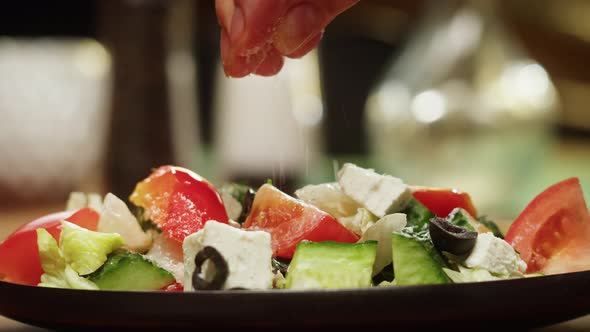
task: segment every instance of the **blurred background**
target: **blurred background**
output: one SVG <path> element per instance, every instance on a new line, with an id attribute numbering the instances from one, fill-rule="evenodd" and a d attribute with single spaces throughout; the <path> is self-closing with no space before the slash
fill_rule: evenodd
<path id="1" fill-rule="evenodd" d="M 256 186 L 270 178 L 287 193 L 304 184 L 334 181 L 334 168 L 348 161 L 402 178 L 408 184 L 453 187 L 470 193 L 480 213 L 502 220 L 512 220 L 536 194 L 555 182 L 571 176 L 580 177 L 586 193 L 590 193 L 590 79 L 590 2 L 583 0 L 428 1 L 408 0 L 364 0 L 331 23 L 319 48 L 302 59 L 289 61 L 277 77 L 229 79 L 223 75 L 219 57 L 219 32 L 213 1 L 153 0 L 60 1 L 56 2 L 26 1 L 12 2 L 0 11 L 0 222 L 17 224 L 42 213 L 62 209 L 70 191 L 113 192 L 126 199 L 136 183 L 161 164 L 186 166 L 219 185 L 225 181 L 244 181 Z"/>

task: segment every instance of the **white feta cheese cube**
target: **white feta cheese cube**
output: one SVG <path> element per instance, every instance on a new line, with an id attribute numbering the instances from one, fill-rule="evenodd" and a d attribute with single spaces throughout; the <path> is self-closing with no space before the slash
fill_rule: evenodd
<path id="1" fill-rule="evenodd" d="M 522 260 L 513 248 L 504 240 L 494 236 L 492 233 L 480 233 L 477 238 L 476 243 L 470 254 L 464 262 L 464 265 L 469 268 L 479 268 L 487 270 L 496 275 L 500 275 L 505 276 L 517 273 L 521 273 L 525 271 L 527 267 L 526 263 Z"/>
<path id="2" fill-rule="evenodd" d="M 400 179 L 392 176 L 379 174 L 371 169 L 365 169 L 346 162 L 338 174 L 338 181 L 343 192 L 378 217 L 382 217 L 389 214 L 401 211 L 411 198 L 411 189 Z"/>
<path id="3" fill-rule="evenodd" d="M 186 237 L 183 243 L 183 251 L 185 272 L 184 277 L 184 291 L 194 291 L 192 283 L 192 276 L 195 270 L 195 257 L 204 247 L 209 246 L 215 248 L 223 257 L 228 264 L 229 274 L 222 289 L 227 289 L 239 287 L 249 289 L 263 289 L 272 288 L 273 278 L 271 259 L 272 260 L 271 238 L 269 233 L 262 231 L 248 231 L 236 228 L 229 225 L 211 220 L 207 222 L 202 230 Z M 206 262 L 202 268 L 201 275 L 202 279 L 211 280 L 216 270 Z"/>

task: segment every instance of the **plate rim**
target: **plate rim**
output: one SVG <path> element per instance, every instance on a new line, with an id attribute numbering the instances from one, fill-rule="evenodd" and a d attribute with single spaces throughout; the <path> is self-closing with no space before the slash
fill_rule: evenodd
<path id="1" fill-rule="evenodd" d="M 586 275 L 590 279 L 590 270 L 580 271 L 556 274 L 526 277 L 473 282 L 440 284 L 409 285 L 377 286 L 346 288 L 318 289 L 258 289 L 236 290 L 204 290 L 187 292 L 181 291 L 177 292 L 155 291 L 115 290 L 90 290 L 61 288 L 43 287 L 14 283 L 0 279 L 0 289 L 4 287 L 12 287 L 33 290 L 31 289 L 56 290 L 70 292 L 83 292 L 95 294 L 97 293 L 122 294 L 162 294 L 178 296 L 179 294 L 192 296 L 196 294 L 200 295 L 209 294 L 222 295 L 226 294 L 234 296 L 238 294 L 260 295 L 273 294 L 305 294 L 307 295 L 340 294 L 366 292 L 399 292 L 402 288 L 405 291 L 431 289 L 442 289 L 474 287 L 496 285 L 507 285 L 521 283 L 530 283 L 554 281 L 562 279 L 576 279 Z"/>
<path id="2" fill-rule="evenodd" d="M 569 273 L 523 278 L 454 284 L 355 288 L 343 289 L 299 290 L 281 290 L 277 289 L 259 290 L 206 291 L 188 292 L 140 291 L 104 291 L 49 288 L 16 284 L 0 280 L 0 315 L 28 324 L 40 327 L 61 328 L 88 328 L 80 321 L 72 321 L 62 316 L 52 321 L 45 316 L 37 317 L 32 313 L 24 311 L 26 303 L 18 299 L 11 309 L 6 302 L 21 294 L 33 296 L 42 302 L 31 305 L 33 311 L 39 308 L 44 303 L 54 303 L 56 298 L 67 298 L 66 302 L 59 303 L 67 309 L 83 304 L 91 300 L 98 302 L 119 301 L 124 305 L 136 305 L 142 301 L 156 301 L 171 305 L 178 304 L 198 307 L 208 314 L 219 315 L 223 306 L 239 301 L 253 304 L 243 312 L 231 307 L 226 313 L 243 317 L 249 312 L 259 313 L 276 305 L 285 305 L 286 309 L 307 313 L 321 305 L 328 304 L 338 306 L 344 299 L 353 299 L 352 306 L 360 308 L 374 301 L 384 305 L 375 312 L 382 313 L 391 308 L 412 314 L 414 308 L 414 316 L 407 318 L 393 314 L 388 317 L 378 317 L 382 323 L 388 320 L 402 325 L 409 322 L 416 323 L 415 311 L 421 306 L 420 300 L 426 299 L 430 296 L 454 296 L 447 308 L 442 309 L 443 313 L 455 308 L 477 313 L 475 317 L 462 317 L 464 321 L 477 318 L 478 324 L 483 320 L 490 318 L 472 308 L 462 307 L 460 301 L 470 299 L 478 305 L 485 304 L 485 296 L 499 291 L 500 296 L 507 296 L 512 293 L 520 297 L 507 307 L 516 312 L 501 313 L 497 319 L 490 319 L 489 325 L 504 321 L 510 321 L 525 328 L 546 326 L 585 316 L 590 314 L 590 270 Z M 539 312 L 542 317 L 545 312 L 547 317 L 534 318 L 526 310 L 513 305 L 525 303 L 524 295 L 532 295 L 534 299 L 540 299 L 542 307 Z M 194 317 L 189 317 L 190 309 L 184 308 L 177 313 L 171 308 L 164 308 L 162 315 L 195 322 L 203 318 L 204 313 L 200 313 Z M 561 291 L 556 286 L 565 283 L 573 285 L 567 292 L 576 296 L 584 295 L 583 302 L 568 305 L 565 299 L 557 297 Z M 557 315 L 551 318 L 550 303 L 555 296 L 560 306 Z M 429 321 L 417 322 L 420 326 L 432 323 L 438 325 L 445 317 L 436 317 Z M 406 309 L 398 303 L 388 301 L 398 298 L 408 302 Z M 129 312 L 139 317 L 148 314 L 128 308 Z M 285 318 L 271 317 L 267 323 L 272 324 L 277 323 Z M 552 286 L 547 296 L 537 292 L 548 286 Z M 520 321 L 514 317 L 519 313 L 527 314 L 527 319 Z M 300 308 L 295 305 L 311 303 L 310 308 Z M 457 321 L 459 316 L 455 315 L 445 322 Z M 488 308 L 501 308 L 501 303 L 495 303 Z M 443 303 L 442 299 L 434 298 L 435 303 Z M 89 308 L 102 308 L 98 303 Z M 370 317 L 370 312 L 365 312 L 365 320 Z M 91 314 L 83 314 L 92 319 L 97 319 Z M 50 312 L 60 312 L 55 308 L 50 308 Z M 101 327 L 100 322 L 90 322 L 95 325 Z M 121 314 L 117 314 L 115 319 L 121 319 Z M 233 322 L 225 322 L 233 327 Z M 243 324 L 253 323 L 244 320 Z M 583 286 L 583 292 L 577 292 Z M 154 314 L 154 310 L 150 308 L 150 313 Z M 131 324 L 131 328 L 140 326 Z M 104 311 L 109 313 L 110 307 Z M 211 308 L 206 308 L 204 303 Z"/>

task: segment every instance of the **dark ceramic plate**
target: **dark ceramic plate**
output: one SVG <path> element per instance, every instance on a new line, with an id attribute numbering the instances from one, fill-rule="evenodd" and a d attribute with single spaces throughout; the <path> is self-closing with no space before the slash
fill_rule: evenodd
<path id="1" fill-rule="evenodd" d="M 33 287 L 0 282 L 0 315 L 36 326 L 63 330 L 98 329 L 156 329 L 187 328 L 196 330 L 205 327 L 243 327 L 276 328 L 311 327 L 357 327 L 362 328 L 383 326 L 391 330 L 398 328 L 422 328 L 433 327 L 437 330 L 468 328 L 478 330 L 485 328 L 530 328 L 548 325 L 590 314 L 590 271 L 541 277 L 463 284 L 315 291 L 286 291 L 282 290 L 254 291 L 229 291 L 184 293 L 87 291 Z"/>

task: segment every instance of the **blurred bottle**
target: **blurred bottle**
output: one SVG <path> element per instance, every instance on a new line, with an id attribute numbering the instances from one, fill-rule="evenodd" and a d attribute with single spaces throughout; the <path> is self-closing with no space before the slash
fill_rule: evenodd
<path id="1" fill-rule="evenodd" d="M 404 51 L 373 90 L 366 103 L 366 116 L 371 145 L 377 168 L 403 178 L 409 183 L 419 185 L 452 187 L 469 192 L 481 212 L 500 217 L 512 217 L 517 207 L 511 206 L 511 198 L 518 194 L 518 189 L 527 179 L 526 174 L 542 160 L 545 143 L 551 138 L 550 131 L 556 113 L 557 99 L 553 84 L 543 67 L 529 58 L 506 32 L 497 16 L 494 1 L 431 1 L 423 20 Z"/>
<path id="2" fill-rule="evenodd" d="M 268 179 L 285 192 L 293 192 L 299 180 L 316 166 L 322 149 L 322 143 L 319 130 L 322 123 L 323 109 L 317 52 L 314 51 L 301 59 L 295 60 L 287 60 L 283 69 L 278 75 L 271 77 L 251 76 L 239 79 L 226 78 L 220 65 L 216 83 L 215 112 L 215 149 L 219 156 L 220 165 L 217 176 L 220 181 L 240 181 L 257 187 Z"/>
<path id="3" fill-rule="evenodd" d="M 194 2 L 187 0 L 168 1 L 152 0 L 118 0 L 101 2 L 101 23 L 103 36 L 113 55 L 114 78 L 111 128 L 106 169 L 109 190 L 121 197 L 127 197 L 132 191 L 136 183 L 148 175 L 151 169 L 166 164 L 173 164 L 193 168 L 197 153 L 198 143 L 195 76 L 196 72 L 193 57 Z"/>

